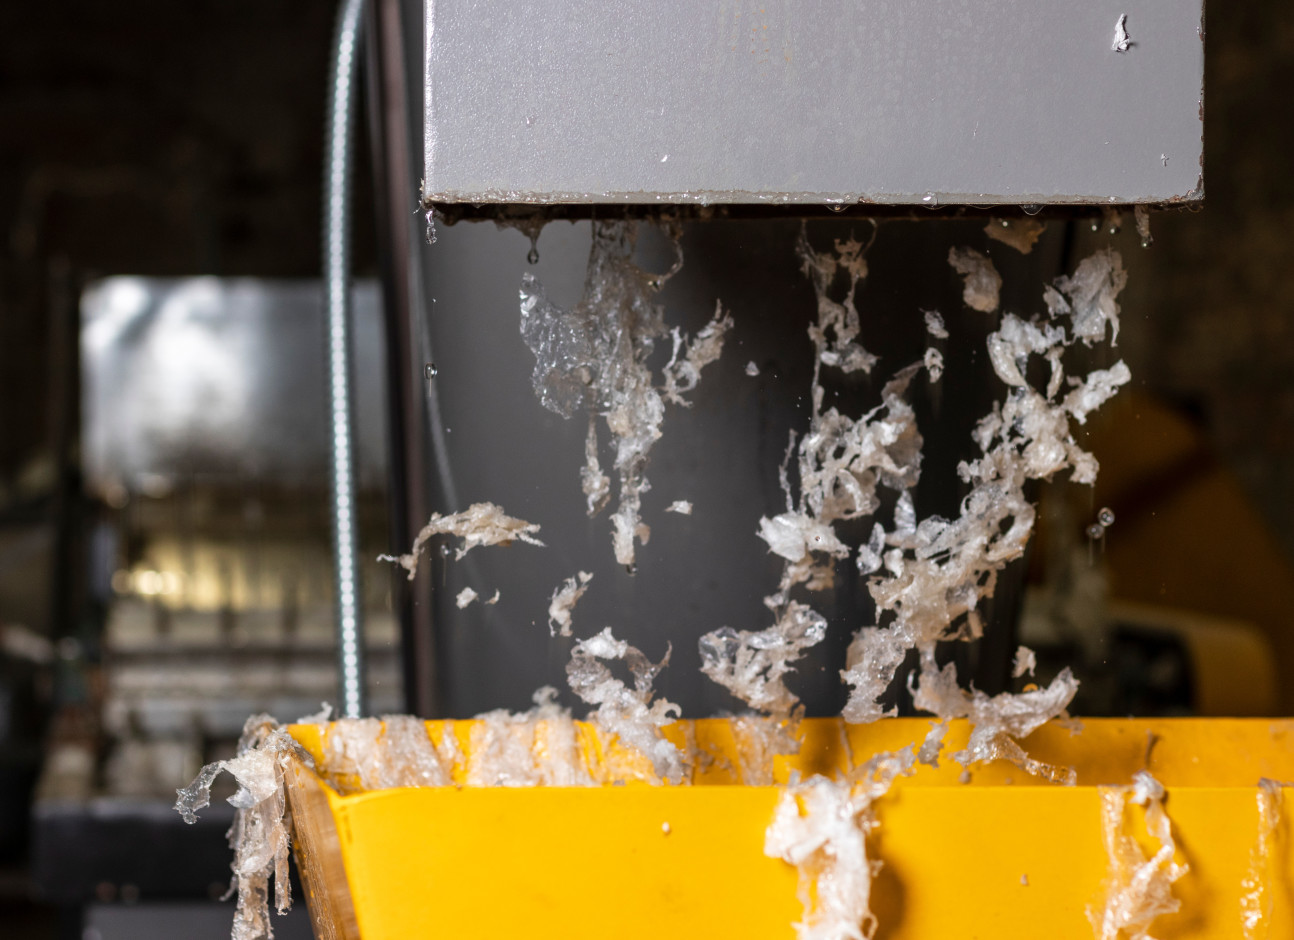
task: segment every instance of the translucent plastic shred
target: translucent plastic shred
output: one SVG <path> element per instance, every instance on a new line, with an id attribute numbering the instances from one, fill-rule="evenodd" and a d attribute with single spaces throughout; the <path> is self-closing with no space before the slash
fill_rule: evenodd
<path id="1" fill-rule="evenodd" d="M 799 940 L 870 940 L 879 925 L 870 908 L 871 885 L 882 864 L 868 855 L 867 837 L 876 824 L 874 806 L 898 777 L 912 774 L 916 760 L 912 746 L 897 751 L 878 754 L 841 781 L 815 776 L 782 790 L 773 819 L 765 834 L 765 854 L 788 862 L 798 869 L 803 918 L 795 927 Z"/>
<path id="2" fill-rule="evenodd" d="M 1033 650 L 1021 644 L 1018 648 L 1014 658 L 1012 674 L 1012 678 L 1020 678 L 1026 675 L 1032 676 L 1035 672 L 1037 667 L 1036 656 Z"/>
<path id="3" fill-rule="evenodd" d="M 947 339 L 949 336 L 942 315 L 936 310 L 923 310 L 923 315 L 926 326 L 926 331 L 932 338 L 939 339 Z"/>
<path id="4" fill-rule="evenodd" d="M 985 313 L 991 313 L 999 307 L 1002 279 L 990 259 L 982 253 L 970 248 L 953 248 L 949 251 L 948 262 L 964 281 L 963 302 L 972 309 Z"/>
<path id="5" fill-rule="evenodd" d="M 595 222 L 583 296 L 573 310 L 562 309 L 549 300 L 540 281 L 530 273 L 524 274 L 520 291 L 521 336 L 536 358 L 532 382 L 543 406 L 569 419 L 580 411 L 604 418 L 616 449 L 614 465 L 618 478 L 618 506 L 612 516 L 614 553 L 619 563 L 630 567 L 635 561 L 635 542 L 646 544 L 651 530 L 641 521 L 641 497 L 650 487 L 645 471 L 649 450 L 660 437 L 666 403 L 686 405 L 685 395 L 696 388 L 703 368 L 718 359 L 733 321 L 718 305 L 713 319 L 692 338 L 665 325 L 663 308 L 654 302 L 662 286 L 683 265 L 677 226 L 665 228 L 675 250 L 675 264 L 662 275 L 643 270 L 632 261 L 637 239 L 636 222 Z M 610 483 L 599 463 L 596 424 L 591 422 L 580 482 L 592 516 L 609 501 Z M 669 335 L 674 348 L 658 385 L 647 362 L 656 342 Z"/>
<path id="6" fill-rule="evenodd" d="M 1264 778 L 1259 781 L 1256 793 L 1257 827 L 1255 841 L 1250 853 L 1249 866 L 1241 885 L 1240 916 L 1243 940 L 1267 940 L 1271 936 L 1269 920 L 1272 912 L 1279 874 L 1275 867 L 1278 848 L 1276 843 L 1283 806 L 1283 789 L 1279 782 Z"/>
<path id="7" fill-rule="evenodd" d="M 466 783 L 469 787 L 531 787 L 539 784 L 540 776 L 535 760 L 535 722 L 528 714 L 512 714 L 504 709 L 477 715 L 471 728 Z"/>
<path id="8" fill-rule="evenodd" d="M 548 609 L 548 621 L 551 635 L 572 636 L 572 612 L 577 602 L 586 592 L 593 576 L 590 572 L 579 571 L 577 575 L 568 578 L 554 590 Z"/>
<path id="9" fill-rule="evenodd" d="M 614 637 L 609 626 L 598 634 L 575 644 L 566 670 L 570 687 L 586 703 L 597 706 L 589 717 L 602 730 L 645 757 L 650 763 L 657 782 L 681 783 L 685 773 L 686 755 L 661 735 L 660 728 L 678 718 L 680 713 L 678 706 L 664 699 L 653 700 L 653 684 L 655 677 L 669 662 L 669 650 L 660 662 L 653 665 L 639 650 Z M 615 677 L 605 662 L 622 661 L 628 668 L 634 683 L 631 688 Z"/>
<path id="10" fill-rule="evenodd" d="M 1081 262 L 1073 275 L 1060 278 L 1042 293 L 1049 316 L 1027 320 L 1006 313 L 986 342 L 995 375 L 1007 386 L 1006 395 L 979 423 L 971 436 L 981 456 L 961 463 L 957 471 L 969 490 L 955 519 L 918 516 L 909 491 L 901 492 L 889 530 L 878 522 L 857 555 L 860 571 L 874 576 L 868 585 L 883 625 L 862 628 L 851 643 L 842 676 L 852 688 L 844 713 L 848 722 L 872 721 L 886 714 L 878 704 L 911 649 L 920 651 L 921 669 L 917 704 L 942 718 L 968 717 L 976 727 L 970 745 L 957 756 L 962 762 L 1004 758 L 1052 780 L 1068 781 L 1072 772 L 1031 761 L 1015 741 L 1048 718 L 1062 716 L 1078 683 L 1065 671 L 1048 688 L 1028 693 L 990 697 L 961 690 L 951 667 L 937 667 L 933 651 L 939 642 L 974 639 L 983 631 L 977 606 L 995 593 L 997 575 L 1008 563 L 1020 557 L 1033 530 L 1035 512 L 1025 495 L 1026 483 L 1069 469 L 1071 481 L 1093 484 L 1098 464 L 1074 442 L 1070 421 L 1081 423 L 1131 377 L 1122 361 L 1066 383 L 1062 356 L 1078 340 L 1091 344 L 1116 328 L 1118 307 L 1115 297 L 1124 280 L 1118 254 L 1103 251 Z M 1042 388 L 1030 383 L 1028 363 L 1036 355 L 1047 366 Z"/>
<path id="11" fill-rule="evenodd" d="M 487 545 L 509 545 L 515 540 L 541 547 L 545 544 L 536 537 L 540 526 L 509 516 L 495 504 L 483 502 L 474 504 L 462 512 L 446 516 L 434 512 L 416 537 L 409 553 L 397 557 L 386 555 L 379 556 L 379 560 L 397 563 L 408 571 L 409 581 L 415 577 L 423 548 L 434 536 L 448 534 L 463 540 L 455 558 L 460 559 L 475 547 Z"/>
<path id="12" fill-rule="evenodd" d="M 1163 804 L 1165 793 L 1163 786 L 1144 770 L 1135 774 L 1133 787 L 1104 787 L 1100 788 L 1102 833 L 1109 864 L 1104 905 L 1088 912 L 1097 940 L 1152 940 L 1150 929 L 1156 917 L 1179 910 L 1181 902 L 1172 894 L 1172 885 L 1188 872 L 1188 866 L 1175 860 L 1176 850 L 1171 823 Z M 1145 832 L 1159 844 L 1157 850 L 1147 857 L 1138 841 L 1128 830 L 1128 805 L 1143 807 Z"/>
<path id="13" fill-rule="evenodd" d="M 446 767 L 430 737 L 424 721 L 410 716 L 386 716 L 382 718 L 340 719 L 329 726 L 323 741 L 325 760 L 320 772 L 341 793 L 407 787 L 446 786 L 452 783 L 451 767 Z"/>
<path id="14" fill-rule="evenodd" d="M 206 765 L 192 784 L 177 791 L 176 809 L 189 824 L 196 821 L 196 812 L 210 804 L 210 787 L 221 771 L 231 773 L 239 787 L 229 801 L 236 809 L 235 820 L 228 837 L 234 855 L 230 893 L 237 897 L 231 940 L 260 940 L 274 936 L 269 911 L 269 880 L 272 874 L 275 884 L 274 904 L 279 913 L 285 913 L 292 906 L 287 863 L 291 842 L 291 820 L 287 814 L 283 774 L 289 760 L 295 758 L 311 764 L 310 758 L 271 717 L 261 714 L 247 719 L 235 758 Z"/>
<path id="15" fill-rule="evenodd" d="M 1024 254 L 1029 254 L 1045 230 L 1045 224 L 1034 219 L 1026 219 L 1005 220 L 993 219 L 985 226 L 985 233 L 992 239 L 1007 245 Z"/>

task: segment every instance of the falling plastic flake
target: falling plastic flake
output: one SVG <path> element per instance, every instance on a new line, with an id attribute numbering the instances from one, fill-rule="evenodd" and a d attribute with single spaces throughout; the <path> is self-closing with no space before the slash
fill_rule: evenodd
<path id="1" fill-rule="evenodd" d="M 826 620 L 806 605 L 791 600 L 780 622 L 760 632 L 738 631 L 726 627 L 704 635 L 699 642 L 703 673 L 754 709 L 779 718 L 788 718 L 798 700 L 786 686 L 783 680 L 806 650 L 823 640 L 827 627 Z"/>
<path id="2" fill-rule="evenodd" d="M 973 435 L 982 456 L 959 465 L 959 475 L 971 488 L 956 519 L 926 518 L 917 523 L 909 494 L 899 497 L 893 531 L 878 530 L 858 554 L 860 570 L 878 572 L 869 587 L 879 614 L 893 612 L 889 625 L 861 629 L 851 644 L 843 677 L 854 688 L 843 714 L 851 722 L 872 721 L 886 714 L 877 703 L 912 648 L 921 651 L 920 702 L 941 717 L 965 715 L 986 727 L 961 756 L 974 761 L 1000 755 L 1051 777 L 1056 769 L 1030 765 L 1012 739 L 1020 736 L 1020 728 L 1062 714 L 1077 685 L 1065 672 L 1048 688 L 1023 699 L 960 692 L 950 667 L 936 668 L 933 652 L 938 641 L 977 638 L 983 630 L 977 609 L 979 602 L 994 595 L 997 575 L 1007 563 L 1021 556 L 1033 528 L 1034 510 L 1023 492 L 1028 479 L 1046 479 L 1068 467 L 1075 482 L 1093 483 L 1097 472 L 1096 460 L 1076 445 L 1069 428 L 1070 418 L 1081 421 L 1130 377 L 1124 363 L 1092 373 L 1062 398 L 1063 351 L 1079 338 L 1090 344 L 1117 325 L 1117 293 L 1124 280 L 1117 254 L 1102 252 L 1082 262 L 1073 276 L 1056 281 L 1070 300 L 1048 287 L 1044 297 L 1053 317 L 1072 315 L 1072 335 L 1061 324 L 1006 315 L 988 341 L 990 360 L 999 378 L 1010 388 L 1006 397 L 979 424 Z M 1025 379 L 1028 359 L 1037 354 L 1051 367 L 1045 390 L 1036 389 Z"/>
<path id="3" fill-rule="evenodd" d="M 797 245 L 797 253 L 801 261 L 803 271 L 813 284 L 817 298 L 817 323 L 810 327 L 809 333 L 817 351 L 817 363 L 837 367 L 847 373 L 858 371 L 868 372 L 878 359 L 854 341 L 861 330 L 859 314 L 854 301 L 857 286 L 868 274 L 864 245 L 853 239 L 835 241 L 835 252 L 816 252 L 808 241 L 807 228 L 802 227 Z M 849 286 L 842 300 L 833 299 L 831 290 L 839 274 L 844 274 Z"/>
<path id="4" fill-rule="evenodd" d="M 992 312 L 998 308 L 1002 279 L 994 267 L 990 259 L 976 250 L 968 248 L 953 248 L 949 251 L 948 262 L 964 280 L 963 301 L 972 309 L 986 313 Z"/>
<path id="5" fill-rule="evenodd" d="M 691 501 L 679 500 L 670 504 L 665 511 L 672 512 L 683 515 L 691 515 L 693 507 Z"/>
<path id="6" fill-rule="evenodd" d="M 379 556 L 379 560 L 397 563 L 409 572 L 409 581 L 415 577 L 422 550 L 428 541 L 437 535 L 451 534 L 464 540 L 455 557 L 460 559 L 475 547 L 486 545 L 507 545 L 517 540 L 541 547 L 545 544 L 534 536 L 541 527 L 506 515 L 500 507 L 491 503 L 475 503 L 465 511 L 447 516 L 435 512 L 418 534 L 409 553 L 397 557 L 386 555 Z"/>
<path id="7" fill-rule="evenodd" d="M 648 452 L 661 434 L 665 402 L 687 405 L 684 395 L 696 388 L 702 368 L 718 358 L 733 320 L 717 306 L 714 318 L 691 340 L 677 328 L 666 330 L 662 308 L 653 301 L 663 285 L 683 265 L 677 227 L 666 230 L 677 253 L 674 265 L 662 275 L 644 271 L 632 262 L 637 234 L 636 224 L 625 222 L 595 222 L 583 297 L 574 309 L 567 311 L 550 302 L 536 276 L 524 273 L 520 291 L 521 335 L 536 358 L 532 382 L 542 405 L 567 418 L 582 410 L 604 418 L 616 445 L 615 467 L 619 480 L 619 505 L 612 517 L 614 554 L 621 565 L 632 566 L 635 561 L 635 542 L 647 543 L 651 529 L 641 522 L 641 496 L 651 487 L 645 475 Z M 590 515 L 598 513 L 609 497 L 609 481 L 599 468 L 596 426 L 591 423 L 581 480 Z M 646 362 L 657 340 L 668 335 L 673 339 L 673 351 L 658 388 Z"/>
<path id="8" fill-rule="evenodd" d="M 1045 230 L 1045 224 L 1033 219 L 1022 219 L 1000 220 L 994 219 L 987 224 L 984 230 L 988 237 L 1011 247 L 1023 254 L 1029 254 Z"/>
<path id="9" fill-rule="evenodd" d="M 588 572 L 580 571 L 577 575 L 566 579 L 553 593 L 548 610 L 548 619 L 551 635 L 571 636 L 572 630 L 571 612 L 578 601 L 585 593 L 593 575 Z"/>
<path id="10" fill-rule="evenodd" d="M 456 596 L 456 606 L 460 609 L 464 609 L 479 598 L 476 591 L 470 587 L 466 587 Z"/>
<path id="11" fill-rule="evenodd" d="M 1023 645 L 1018 647 L 1015 657 L 1012 674 L 1012 678 L 1020 678 L 1027 674 L 1031 676 L 1036 672 L 1036 655 L 1033 650 Z"/>
<path id="12" fill-rule="evenodd" d="M 925 310 L 923 314 L 926 326 L 926 329 L 930 336 L 936 339 L 947 339 L 949 336 L 942 316 L 937 310 Z"/>

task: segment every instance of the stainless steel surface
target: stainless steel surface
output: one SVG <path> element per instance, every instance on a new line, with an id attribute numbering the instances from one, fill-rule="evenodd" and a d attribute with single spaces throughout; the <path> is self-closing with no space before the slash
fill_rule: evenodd
<path id="1" fill-rule="evenodd" d="M 114 503 L 129 493 L 159 494 L 179 488 L 193 475 L 311 488 L 326 486 L 329 463 L 322 290 L 319 281 L 201 278 L 169 279 L 113 276 L 90 285 L 82 295 L 82 454 L 87 486 Z M 357 380 L 354 390 L 358 412 L 373 417 L 357 427 L 357 481 L 364 491 L 384 487 L 387 467 L 382 376 L 385 370 L 379 290 L 375 281 L 359 281 L 352 286 L 353 342 Z"/>
<path id="2" fill-rule="evenodd" d="M 326 122 L 323 262 L 327 319 L 330 426 L 331 431 L 334 592 L 339 664 L 339 710 L 342 717 L 358 718 L 364 713 L 364 662 L 362 609 L 360 600 L 355 501 L 354 406 L 351 387 L 353 360 L 351 336 L 350 218 L 354 124 L 358 91 L 356 82 L 363 0 L 341 0 L 335 33 Z"/>
<path id="3" fill-rule="evenodd" d="M 1201 0 L 994 3 L 953 0 L 847 2 L 642 0 L 611 4 L 592 0 L 429 0 L 426 4 L 425 196 L 433 203 L 689 203 L 1074 204 L 1188 201 L 1202 199 L 1203 36 Z M 1124 53 L 1113 49 L 1116 24 L 1124 13 L 1132 45 Z"/>

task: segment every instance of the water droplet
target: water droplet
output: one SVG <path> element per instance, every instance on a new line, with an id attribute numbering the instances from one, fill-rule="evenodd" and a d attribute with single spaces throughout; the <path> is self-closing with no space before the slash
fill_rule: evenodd
<path id="1" fill-rule="evenodd" d="M 533 243 L 527 255 L 527 261 L 531 266 L 537 263 L 539 259 L 539 254 L 536 247 Z"/>
<path id="2" fill-rule="evenodd" d="M 1089 538 L 1093 540 L 1098 540 L 1102 538 L 1104 534 L 1104 527 L 1097 523 L 1095 523 L 1087 527 L 1086 533 Z"/>
<path id="3" fill-rule="evenodd" d="M 932 192 L 928 192 L 922 196 L 922 204 L 928 207 L 933 208 L 939 205 L 938 199 L 936 194 Z"/>
<path id="4" fill-rule="evenodd" d="M 637 565 L 632 563 L 625 565 L 625 569 L 627 573 L 631 575 L 635 575 L 637 570 Z"/>
<path id="5" fill-rule="evenodd" d="M 1103 507 L 1098 514 L 1098 522 L 1103 527 L 1108 527 L 1114 523 L 1115 519 L 1115 514 L 1111 508 Z"/>
<path id="6" fill-rule="evenodd" d="M 432 380 L 438 375 L 438 368 L 434 362 L 427 362 L 424 367 L 424 375 L 427 380 Z"/>
<path id="7" fill-rule="evenodd" d="M 1037 204 L 1023 204 L 1020 208 L 1026 215 L 1033 216 L 1037 215 L 1041 210 L 1041 205 Z"/>
<path id="8" fill-rule="evenodd" d="M 828 210 L 834 213 L 839 213 L 844 211 L 845 206 L 842 204 L 838 204 L 830 203 L 825 206 Z"/>
<path id="9" fill-rule="evenodd" d="M 442 558 L 448 558 L 451 550 L 447 544 L 440 544 L 438 551 Z"/>

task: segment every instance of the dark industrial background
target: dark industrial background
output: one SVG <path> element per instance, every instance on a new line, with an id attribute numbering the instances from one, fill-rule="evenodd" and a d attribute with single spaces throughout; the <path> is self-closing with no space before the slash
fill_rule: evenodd
<path id="1" fill-rule="evenodd" d="M 319 273 L 320 199 L 325 75 L 333 6 L 295 1 L 94 4 L 70 0 L 61 4 L 0 3 L 0 570 L 20 531 L 40 542 L 20 576 L 0 575 L 0 621 L 17 621 L 53 641 L 76 632 L 77 600 L 59 589 L 52 573 L 74 555 L 77 463 L 76 302 L 82 284 L 104 275 L 312 277 Z M 1140 388 L 1200 430 L 1216 465 L 1231 473 L 1287 558 L 1294 555 L 1294 125 L 1289 104 L 1294 82 L 1294 11 L 1288 3 L 1266 0 L 1244 5 L 1209 4 L 1206 51 L 1206 205 L 1202 211 L 1159 213 L 1152 218 L 1154 245 L 1133 259 L 1121 343 Z M 58 913 L 36 896 L 27 873 L 25 844 L 18 840 L 0 857 L 0 933 L 7 938 L 55 937 Z M 1194 607 L 1260 622 L 1294 600 L 1294 588 L 1275 565 L 1277 582 L 1262 596 L 1231 597 L 1224 580 L 1202 583 Z M 356 268 L 358 274 L 376 274 L 368 165 L 362 157 L 357 188 Z M 0 747 L 17 748 L 45 733 L 38 715 L 0 711 Z M 1200 553 L 1217 552 L 1220 569 L 1240 563 L 1205 509 L 1199 520 Z M 1144 600 L 1164 593 L 1159 581 L 1146 582 Z"/>

